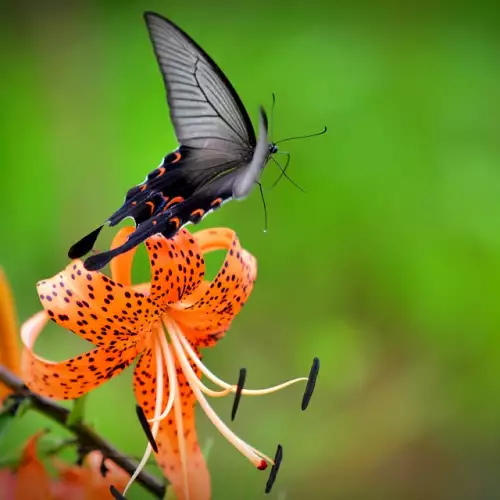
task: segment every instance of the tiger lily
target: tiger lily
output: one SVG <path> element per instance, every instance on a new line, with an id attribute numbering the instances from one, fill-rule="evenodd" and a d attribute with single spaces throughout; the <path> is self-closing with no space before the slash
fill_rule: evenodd
<path id="1" fill-rule="evenodd" d="M 157 234 L 145 241 L 151 267 L 151 283 L 131 285 L 131 272 L 135 249 L 116 257 L 111 263 L 111 278 L 99 272 L 88 272 L 80 260 L 74 260 L 61 273 L 37 284 L 38 293 L 44 308 L 22 326 L 22 339 L 25 347 L 22 362 L 24 382 L 33 391 L 54 399 L 71 399 L 80 397 L 118 374 L 138 358 L 133 377 L 135 397 L 149 423 L 151 438 L 139 467 L 124 490 L 123 495 L 146 463 L 154 448 L 156 460 L 171 483 L 178 500 L 208 500 L 210 496 L 210 477 L 197 440 L 194 410 L 197 402 L 224 437 L 258 469 L 263 470 L 274 461 L 235 435 L 213 410 L 205 396 L 220 397 L 235 393 L 239 396 L 268 394 L 300 381 L 307 381 L 307 377 L 292 380 L 268 389 L 250 390 L 225 382 L 213 374 L 201 361 L 200 349 L 214 346 L 224 334 L 250 295 L 256 276 L 256 259 L 241 246 L 234 232 L 224 228 L 201 230 L 193 235 L 183 229 L 171 240 Z M 34 344 L 48 318 L 94 344 L 96 349 L 59 363 L 44 360 L 33 352 Z M 204 280 L 204 254 L 221 249 L 227 251 L 224 263 L 213 281 Z M 112 249 L 122 245 L 134 228 L 119 230 L 113 241 Z M 221 389 L 212 391 L 201 380 L 202 373 Z"/>
<path id="2" fill-rule="evenodd" d="M 87 455 L 81 467 L 58 462 L 54 463 L 58 473 L 56 478 L 52 478 L 50 474 L 37 454 L 37 443 L 43 431 L 29 438 L 23 449 L 20 464 L 16 471 L 6 469 L 0 470 L 0 498 L 7 500 L 65 500 L 70 499 L 93 500 L 107 500 L 112 498 L 109 491 L 110 485 L 114 484 L 123 487 L 127 482 L 128 477 L 126 473 L 109 460 L 104 461 L 101 452 L 93 451 Z M 105 476 L 101 473 L 103 464 L 106 472 Z"/>

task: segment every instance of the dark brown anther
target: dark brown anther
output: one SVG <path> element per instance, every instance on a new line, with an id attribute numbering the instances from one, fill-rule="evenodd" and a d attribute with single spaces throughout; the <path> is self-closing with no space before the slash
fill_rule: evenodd
<path id="1" fill-rule="evenodd" d="M 272 488 L 277 476 L 281 463 L 283 455 L 283 450 L 282 446 L 278 444 L 278 445 L 274 461 L 275 462 L 271 469 L 269 477 L 266 485 L 265 492 L 267 494 L 271 493 Z"/>
<path id="2" fill-rule="evenodd" d="M 237 385 L 237 390 L 236 390 L 232 408 L 231 416 L 231 420 L 234 421 L 239 405 L 241 397 L 242 390 L 243 390 L 246 378 L 246 371 L 245 367 L 240 369 L 239 377 Z"/>
<path id="3" fill-rule="evenodd" d="M 306 410 L 309 404 L 315 388 L 317 377 L 319 372 L 320 364 L 319 360 L 316 356 L 313 361 L 304 394 L 302 399 L 301 408 L 303 411 Z"/>
<path id="4" fill-rule="evenodd" d="M 136 405 L 136 411 L 139 421 L 154 452 L 157 453 L 158 451 L 158 447 L 150 428 L 149 423 L 143 409 L 140 405 Z"/>
<path id="5" fill-rule="evenodd" d="M 119 500 L 127 500 L 125 496 L 123 496 L 112 484 L 110 487 L 110 492 L 114 499 Z"/>

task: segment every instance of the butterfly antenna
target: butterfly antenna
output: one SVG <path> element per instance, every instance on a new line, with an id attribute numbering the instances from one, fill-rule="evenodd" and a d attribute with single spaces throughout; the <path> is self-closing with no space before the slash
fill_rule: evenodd
<path id="1" fill-rule="evenodd" d="M 274 189 L 284 176 L 284 171 L 285 173 L 287 169 L 290 161 L 291 156 L 290 153 L 286 152 L 280 152 L 280 151 L 275 154 L 282 154 L 286 156 L 287 156 L 286 164 L 285 165 L 280 173 L 279 177 L 276 180 L 271 187 L 271 189 Z"/>
<path id="2" fill-rule="evenodd" d="M 274 132 L 274 112 L 276 100 L 276 97 L 274 93 L 272 93 L 272 101 L 271 116 L 271 120 L 270 133 L 271 143 L 273 142 Z"/>
<path id="3" fill-rule="evenodd" d="M 283 176 L 302 192 L 305 193 L 305 190 L 286 174 L 286 170 L 289 164 L 289 162 L 290 156 L 288 152 L 288 159 L 284 169 L 280 164 L 275 158 L 271 156 L 271 158 L 275 163 L 281 171 L 281 175 L 273 185 L 274 188 L 275 186 Z"/>
<path id="4" fill-rule="evenodd" d="M 328 131 L 326 125 L 323 130 L 320 132 L 312 134 L 300 136 L 296 136 L 283 139 L 275 143 L 276 145 L 284 142 L 292 140 L 309 138 L 319 136 L 324 134 Z"/>
<path id="5" fill-rule="evenodd" d="M 263 205 L 264 211 L 264 233 L 267 233 L 268 229 L 268 217 L 266 204 L 264 195 L 262 185 L 260 182 L 256 182 L 259 186 L 260 193 Z"/>

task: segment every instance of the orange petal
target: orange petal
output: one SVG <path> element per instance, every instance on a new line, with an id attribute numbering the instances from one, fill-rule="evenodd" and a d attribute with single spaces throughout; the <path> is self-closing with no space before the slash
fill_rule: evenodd
<path id="1" fill-rule="evenodd" d="M 102 453 L 98 451 L 93 451 L 86 457 L 85 464 L 87 483 L 85 500 L 111 500 L 110 489 L 111 484 L 121 492 L 126 486 L 130 476 L 110 460 L 106 459 L 104 463 L 107 470 L 105 477 L 103 477 L 100 470 L 102 462 Z M 65 500 L 69 498 L 67 496 Z"/>
<path id="2" fill-rule="evenodd" d="M 73 465 L 69 465 L 58 460 L 53 463 L 59 474 L 58 479 L 52 483 L 52 500 L 67 500 L 71 499 L 86 500 L 108 500 L 112 499 L 109 489 L 112 484 L 119 490 L 123 490 L 127 483 L 130 476 L 108 459 L 104 461 L 107 472 L 104 477 L 101 472 L 102 453 L 98 451 L 93 451 L 85 457 L 84 465 L 80 467 Z"/>
<path id="3" fill-rule="evenodd" d="M 101 347 L 62 362 L 54 362 L 48 361 L 34 354 L 33 347 L 37 338 L 49 318 L 45 311 L 41 311 L 25 322 L 21 329 L 21 336 L 25 347 L 22 357 L 22 372 L 25 383 L 33 391 L 54 399 L 73 399 L 79 397 L 100 385 L 119 373 L 129 365 L 139 353 L 143 342 L 143 335 L 134 338 L 136 340 L 122 341 L 106 348 Z"/>
<path id="4" fill-rule="evenodd" d="M 98 346 L 108 346 L 113 345 L 118 341 L 126 341 L 137 334 L 152 313 L 151 300 L 142 294 L 117 282 L 98 272 L 88 272 L 81 261 L 75 260 L 67 266 L 63 272 L 49 279 L 38 283 L 38 292 L 43 305 L 52 320 Z"/>
<path id="5" fill-rule="evenodd" d="M 151 287 L 150 298 L 158 307 L 165 309 L 167 305 L 178 301 L 183 297 L 190 295 L 202 281 L 205 270 L 205 266 L 201 251 L 190 233 L 183 229 L 172 239 L 168 239 L 158 234 L 146 240 L 146 247 L 149 255 L 151 270 Z"/>
<path id="6" fill-rule="evenodd" d="M 38 433 L 30 438 L 24 448 L 20 466 L 17 472 L 17 483 L 15 496 L 15 500 L 51 500 L 51 485 L 50 478 L 44 466 L 37 456 L 37 441 L 42 433 Z"/>
<path id="7" fill-rule="evenodd" d="M 20 355 L 18 343 L 18 337 L 19 331 L 12 293 L 7 279 L 2 269 L 0 267 L 0 363 L 18 376 L 20 372 Z M 0 403 L 6 395 L 12 391 L 0 383 Z"/>
<path id="8" fill-rule="evenodd" d="M 210 476 L 203 456 L 199 447 L 195 424 L 195 413 L 196 399 L 186 379 L 181 370 L 180 365 L 176 362 L 178 389 L 176 396 L 177 402 L 181 407 L 182 417 L 182 433 L 184 445 L 186 452 L 186 470 L 189 493 L 189 500 L 210 500 Z M 156 438 L 159 450 L 156 458 L 164 474 L 172 485 L 177 500 L 188 500 L 185 494 L 183 470 L 178 435 L 178 427 L 173 408 L 171 412 L 161 423 Z M 134 390 L 137 401 L 142 407 L 149 419 L 154 416 L 154 410 L 156 394 L 156 363 L 153 349 L 148 349 L 142 356 L 134 371 Z M 163 399 L 162 412 L 166 405 L 169 394 L 169 387 L 165 387 Z M 195 372 L 200 376 L 200 373 L 194 365 Z"/>
<path id="9" fill-rule="evenodd" d="M 127 252 L 120 254 L 110 261 L 111 276 L 114 280 L 126 286 L 131 286 L 132 283 L 131 278 L 132 263 L 136 253 L 137 247 L 135 247 Z M 127 240 L 130 234 L 135 231 L 135 227 L 129 227 L 121 228 L 114 238 L 111 245 L 111 249 L 114 249 L 124 244 Z"/>
<path id="10" fill-rule="evenodd" d="M 219 338 L 229 326 L 232 320 L 241 309 L 249 296 L 256 278 L 257 268 L 256 260 L 252 255 L 242 248 L 236 234 L 231 230 L 223 228 L 206 230 L 196 233 L 194 237 L 203 251 L 207 252 L 222 249 L 228 250 L 225 260 L 219 272 L 212 283 L 208 287 L 201 298 L 195 303 L 183 309 L 174 307 L 168 314 L 174 318 L 182 325 L 182 329 L 190 341 L 202 346 L 209 345 Z"/>

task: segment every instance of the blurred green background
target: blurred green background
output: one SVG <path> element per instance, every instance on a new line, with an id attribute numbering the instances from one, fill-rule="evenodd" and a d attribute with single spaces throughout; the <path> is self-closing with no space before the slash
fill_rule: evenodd
<path id="1" fill-rule="evenodd" d="M 277 499 L 500 499 L 500 140 L 500 34 L 497 9 L 484 2 L 423 5 L 418 3 L 280 2 L 125 1 L 3 2 L 1 9 L 0 209 L 2 214 L 0 260 L 13 284 L 21 321 L 40 308 L 34 283 L 66 266 L 68 247 L 118 208 L 128 188 L 138 183 L 176 146 L 160 76 L 142 18 L 143 10 L 154 10 L 176 21 L 218 62 L 236 88 L 255 122 L 260 103 L 270 108 L 271 92 L 276 92 L 275 139 L 317 131 L 327 124 L 328 135 L 286 144 L 293 157 L 288 173 L 307 191 L 304 195 L 285 180 L 266 194 L 270 230 L 264 235 L 262 204 L 257 190 L 244 202 L 232 202 L 208 217 L 201 226 L 228 226 L 236 229 L 244 246 L 258 257 L 259 276 L 253 295 L 226 338 L 204 356 L 207 365 L 223 378 L 236 381 L 240 366 L 248 369 L 247 387 L 265 386 L 308 373 L 312 356 L 319 355 L 322 365 L 316 393 L 307 413 L 300 412 L 301 386 L 268 397 L 244 399 L 233 430 L 270 455 L 281 442 L 286 455 L 271 497 Z M 130 371 L 91 394 L 89 416 L 99 431 L 130 455 L 141 455 L 146 443 L 133 409 Z M 210 461 L 214 499 L 262 499 L 267 474 L 258 473 L 217 432 L 200 411 L 201 444 L 214 437 Z M 54 325 L 40 341 L 39 352 L 61 360 L 88 347 Z M 4 447 L 11 448 L 47 421 L 29 415 L 20 422 Z M 228 422 L 231 400 L 215 401 L 214 406 Z M 279 173 L 272 163 L 266 170 L 263 183 L 270 187 Z M 107 230 L 98 245 L 104 249 L 114 232 Z M 149 498 L 140 487 L 129 498 Z M 147 275 L 145 258 L 137 274 Z"/>

